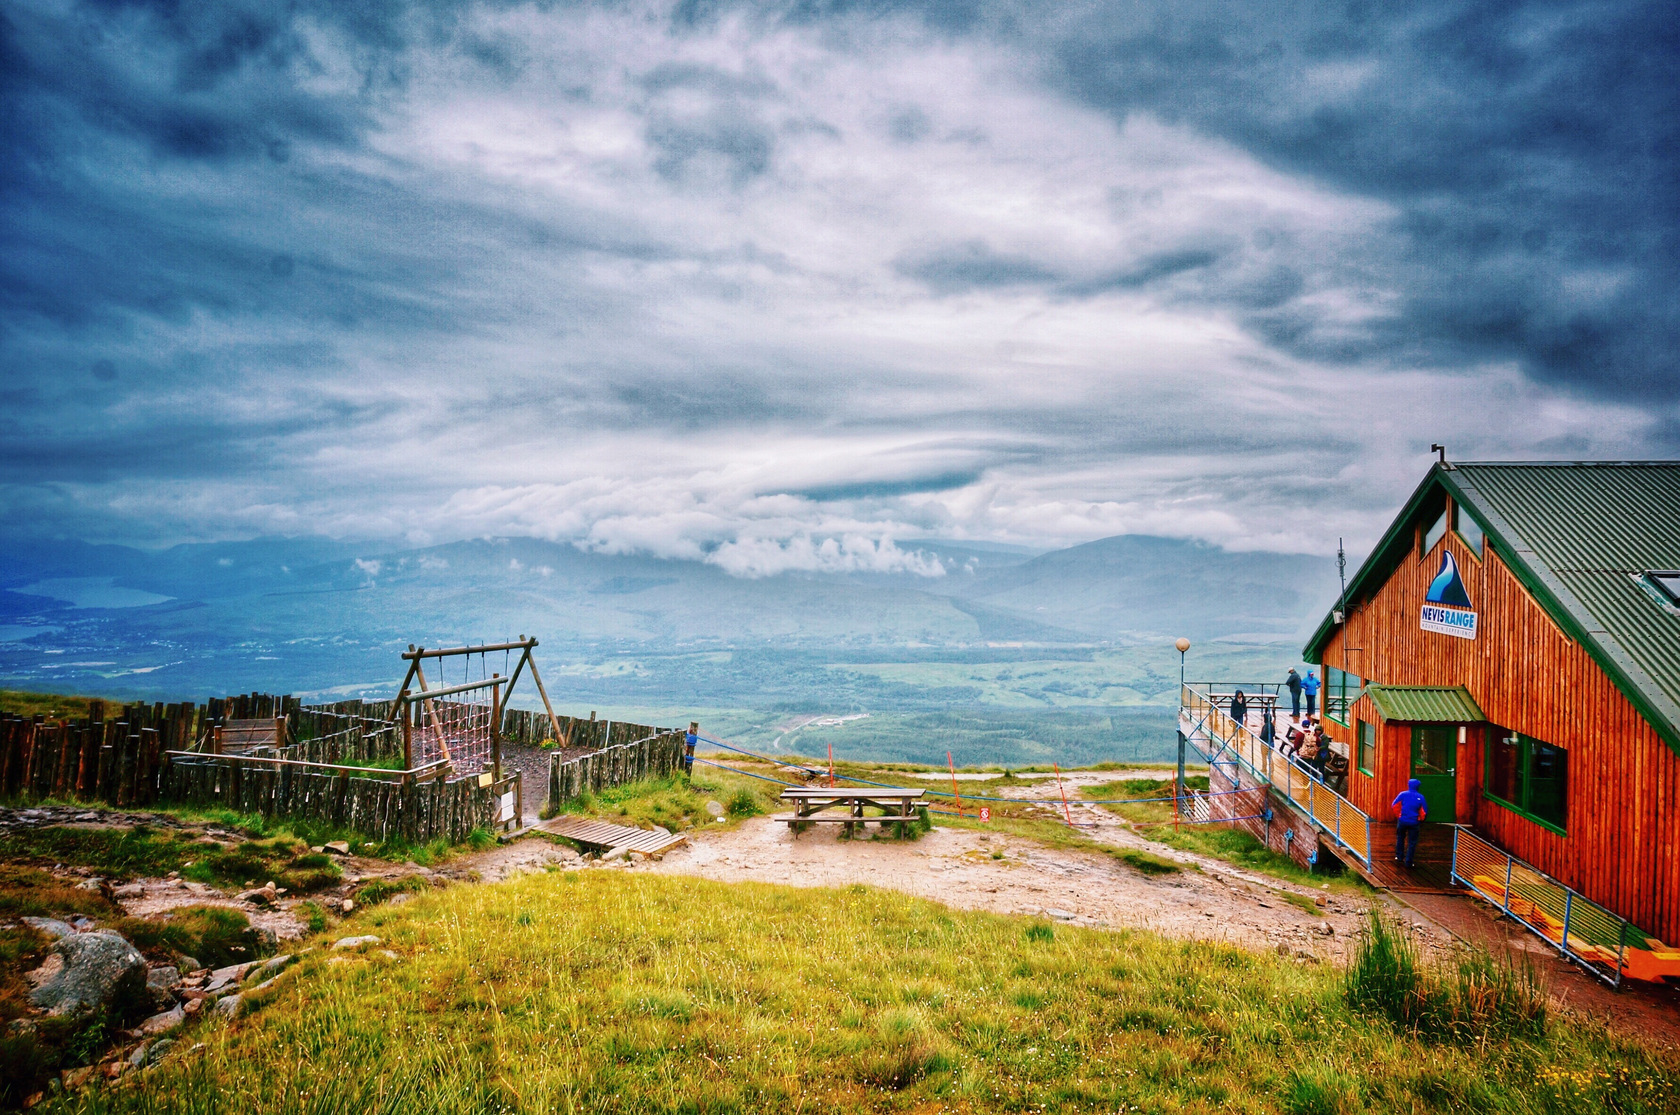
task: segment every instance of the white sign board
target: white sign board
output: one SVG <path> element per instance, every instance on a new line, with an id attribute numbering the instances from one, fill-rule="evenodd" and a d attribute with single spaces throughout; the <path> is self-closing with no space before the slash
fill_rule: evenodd
<path id="1" fill-rule="evenodd" d="M 1475 640 L 1477 633 L 1478 613 L 1474 611 L 1424 603 L 1421 608 L 1420 625 L 1423 630 L 1466 639 Z"/>
<path id="2" fill-rule="evenodd" d="M 500 799 L 500 810 L 498 821 L 508 821 L 514 819 L 515 803 L 515 795 L 511 791 L 502 795 Z"/>

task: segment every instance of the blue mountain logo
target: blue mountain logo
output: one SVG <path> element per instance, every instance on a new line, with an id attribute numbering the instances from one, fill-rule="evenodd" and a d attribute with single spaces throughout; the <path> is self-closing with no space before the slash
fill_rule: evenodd
<path id="1" fill-rule="evenodd" d="M 1472 606 L 1460 576 L 1456 561 L 1450 551 L 1443 551 L 1441 568 L 1428 587 L 1426 598 L 1428 602 L 1451 607 L 1468 608 Z"/>

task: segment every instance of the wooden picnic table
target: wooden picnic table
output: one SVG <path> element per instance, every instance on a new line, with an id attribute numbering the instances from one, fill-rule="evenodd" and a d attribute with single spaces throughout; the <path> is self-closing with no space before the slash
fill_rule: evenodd
<path id="1" fill-rule="evenodd" d="M 877 787 L 846 787 L 812 788 L 786 788 L 779 798 L 795 807 L 795 813 L 776 816 L 772 819 L 787 822 L 795 833 L 808 823 L 841 823 L 846 825 L 848 834 L 868 821 L 875 821 L 882 825 L 897 824 L 902 835 L 904 825 L 917 819 L 916 806 L 924 798 L 925 790 L 921 788 Z M 883 815 L 865 817 L 864 808 L 880 809 Z M 823 812 L 835 808 L 844 808 L 847 812 L 836 815 Z"/>

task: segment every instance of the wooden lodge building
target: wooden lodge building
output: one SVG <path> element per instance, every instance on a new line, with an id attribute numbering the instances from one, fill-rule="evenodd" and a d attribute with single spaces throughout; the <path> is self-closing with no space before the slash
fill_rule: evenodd
<path id="1" fill-rule="evenodd" d="M 1482 836 L 1666 941 L 1680 943 L 1680 462 L 1584 463 L 1442 463 L 1432 468 L 1305 647 L 1306 660 L 1323 666 L 1326 725 L 1350 757 L 1347 795 L 1363 812 L 1386 821 L 1393 798 L 1416 776 L 1428 800 L 1428 821 L 1467 824 Z M 1372 855 L 1392 856 L 1392 847 L 1373 842 Z"/>

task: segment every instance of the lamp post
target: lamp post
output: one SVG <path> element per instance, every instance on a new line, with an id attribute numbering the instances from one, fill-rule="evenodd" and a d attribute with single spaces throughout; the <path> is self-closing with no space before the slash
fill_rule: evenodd
<path id="1" fill-rule="evenodd" d="M 1178 739 L 1177 768 L 1175 787 L 1175 828 L 1183 793 L 1185 772 L 1187 738 L 1182 723 L 1177 730 Z M 1181 709 L 1185 707 L 1185 656 L 1192 644 L 1187 637 L 1179 637 L 1174 645 L 1181 657 L 1181 687 L 1180 691 Z"/>

